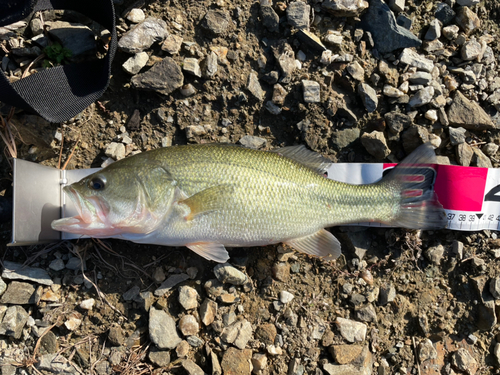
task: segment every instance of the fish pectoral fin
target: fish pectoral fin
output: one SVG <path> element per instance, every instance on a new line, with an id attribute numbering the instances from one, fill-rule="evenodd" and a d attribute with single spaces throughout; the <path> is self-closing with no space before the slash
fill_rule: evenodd
<path id="1" fill-rule="evenodd" d="M 179 204 L 183 204 L 189 207 L 190 213 L 186 216 L 186 220 L 191 220 L 196 216 L 205 213 L 221 209 L 227 202 L 227 197 L 233 194 L 234 188 L 230 185 L 224 184 L 208 188 L 197 193 L 186 199 L 178 201 Z"/>
<path id="2" fill-rule="evenodd" d="M 291 159 L 315 171 L 320 174 L 324 173 L 332 163 L 331 161 L 325 158 L 321 155 L 313 151 L 308 150 L 303 144 L 298 146 L 289 146 L 277 149 L 270 151 Z"/>
<path id="3" fill-rule="evenodd" d="M 300 252 L 315 256 L 320 257 L 326 260 L 333 260 L 338 258 L 341 254 L 341 247 L 339 241 L 329 232 L 324 229 L 319 230 L 319 231 L 307 236 L 286 241 L 285 243 Z"/>
<path id="4" fill-rule="evenodd" d="M 185 246 L 202 257 L 206 259 L 221 263 L 225 263 L 229 259 L 229 255 L 227 251 L 223 245 L 215 243 L 205 242 L 200 242 L 196 243 L 188 244 Z"/>

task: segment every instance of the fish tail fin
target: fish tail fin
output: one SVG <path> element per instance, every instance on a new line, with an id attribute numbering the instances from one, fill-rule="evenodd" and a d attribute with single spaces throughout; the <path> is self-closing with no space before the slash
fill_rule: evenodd
<path id="1" fill-rule="evenodd" d="M 393 209 L 392 221 L 386 223 L 392 226 L 403 227 L 413 229 L 437 229 L 444 228 L 447 222 L 442 205 L 438 202 L 437 197 L 434 191 L 434 184 L 436 173 L 431 164 L 436 164 L 436 158 L 434 150 L 430 143 L 426 143 L 418 148 L 393 169 L 380 182 L 392 191 L 397 197 L 396 203 Z"/>

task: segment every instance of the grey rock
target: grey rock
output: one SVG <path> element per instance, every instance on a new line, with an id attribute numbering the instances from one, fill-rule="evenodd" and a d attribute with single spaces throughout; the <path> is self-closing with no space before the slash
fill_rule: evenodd
<path id="1" fill-rule="evenodd" d="M 494 143 L 490 143 L 492 142 L 485 144 L 482 149 L 483 153 L 490 157 L 495 156 L 499 148 L 499 146 Z M 1 295 L 1 291 L 0 293 Z"/>
<path id="2" fill-rule="evenodd" d="M 196 335 L 199 331 L 200 327 L 199 326 L 198 320 L 192 315 L 184 315 L 179 321 L 179 329 L 184 336 L 189 336 Z"/>
<path id="3" fill-rule="evenodd" d="M 279 16 L 271 6 L 262 6 L 261 4 L 260 10 L 262 19 L 262 23 L 264 27 L 265 27 L 271 32 L 279 32 Z"/>
<path id="4" fill-rule="evenodd" d="M 216 36 L 221 35 L 225 33 L 229 25 L 230 19 L 229 15 L 227 13 L 220 10 L 211 10 L 206 13 L 202 23 L 202 27 Z"/>
<path id="5" fill-rule="evenodd" d="M 309 80 L 302 80 L 304 102 L 309 103 L 317 103 L 321 101 L 320 92 L 320 85 L 318 82 Z"/>
<path id="6" fill-rule="evenodd" d="M 480 107 L 478 103 L 468 100 L 459 90 L 455 90 L 453 101 L 448 110 L 447 114 L 450 125 L 453 125 L 465 128 L 471 130 L 482 130 L 495 129 L 496 127 L 488 114 Z"/>
<path id="7" fill-rule="evenodd" d="M 396 19 L 396 24 L 405 29 L 409 31 L 410 30 L 411 30 L 413 23 L 412 19 L 405 14 L 403 13 L 399 13 Z"/>
<path id="8" fill-rule="evenodd" d="M 223 283 L 228 283 L 234 285 L 242 285 L 246 283 L 248 279 L 246 275 L 228 263 L 220 264 L 214 267 L 214 272 L 217 279 Z"/>
<path id="9" fill-rule="evenodd" d="M 450 143 L 454 146 L 464 143 L 466 139 L 465 132 L 466 134 L 466 129 L 465 129 L 461 127 L 457 128 L 449 127 L 448 129 L 449 131 Z"/>
<path id="10" fill-rule="evenodd" d="M 472 164 L 476 166 L 476 167 L 485 168 L 493 168 L 493 166 L 490 159 L 485 155 L 483 153 L 480 149 L 476 148 L 473 148 L 474 155 L 473 156 Z"/>
<path id="11" fill-rule="evenodd" d="M 360 131 L 357 127 L 353 129 L 346 129 L 332 132 L 331 140 L 333 144 L 336 148 L 340 150 L 346 147 L 350 146 L 359 139 Z"/>
<path id="12" fill-rule="evenodd" d="M 421 363 L 428 360 L 435 359 L 437 358 L 438 354 L 431 340 L 427 339 L 424 339 L 419 343 L 418 348 L 418 354 L 420 362 Z"/>
<path id="13" fill-rule="evenodd" d="M 462 143 L 457 145 L 456 150 L 456 155 L 458 163 L 463 166 L 470 166 L 474 153 L 471 146 L 470 146 L 466 143 Z"/>
<path id="14" fill-rule="evenodd" d="M 198 303 L 197 299 L 199 296 L 196 290 L 196 289 L 193 288 L 189 286 L 181 286 L 179 289 L 179 303 L 187 310 L 193 309 L 198 307 Z"/>
<path id="15" fill-rule="evenodd" d="M 0 325 L 0 335 L 5 335 L 13 337 L 17 339 L 21 338 L 22 331 L 28 319 L 29 315 L 23 307 L 16 305 L 7 308 Z"/>
<path id="16" fill-rule="evenodd" d="M 176 35 L 172 34 L 168 34 L 165 38 L 162 44 L 161 48 L 164 52 L 165 51 L 171 55 L 175 55 L 178 54 L 181 48 L 183 40 L 181 36 Z"/>
<path id="17" fill-rule="evenodd" d="M 49 35 L 58 41 L 62 47 L 69 49 L 72 53 L 72 57 L 94 52 L 96 48 L 95 36 L 91 29 L 83 24 L 66 22 L 64 21 L 55 21 L 50 24 L 48 31 Z"/>
<path id="18" fill-rule="evenodd" d="M 110 327 L 108 334 L 108 340 L 110 344 L 115 346 L 119 346 L 123 345 L 124 341 L 124 335 L 123 330 L 119 325 L 115 324 Z"/>
<path id="19" fill-rule="evenodd" d="M 0 278 L 0 297 L 5 292 L 7 288 L 7 284 L 3 281 L 4 280 Z"/>
<path id="20" fill-rule="evenodd" d="M 208 325 L 212 324 L 215 319 L 217 312 L 218 307 L 216 302 L 206 298 L 202 304 L 201 305 L 199 311 L 200 315 L 200 319 L 205 326 L 210 326 Z"/>
<path id="21" fill-rule="evenodd" d="M 140 291 L 140 287 L 138 286 L 133 286 L 133 287 L 124 293 L 123 292 L 122 298 L 126 301 L 130 301 L 139 296 Z"/>
<path id="22" fill-rule="evenodd" d="M 149 312 L 149 335 L 152 342 L 160 349 L 175 349 L 180 342 L 182 341 L 177 332 L 175 322 L 173 318 L 167 312 L 153 308 L 151 308 Z"/>
<path id="23" fill-rule="evenodd" d="M 139 52 L 125 61 L 125 62 L 122 66 L 125 71 L 130 74 L 133 75 L 137 74 L 147 63 L 149 59 L 149 55 L 145 52 Z"/>
<path id="24" fill-rule="evenodd" d="M 189 279 L 189 275 L 183 273 L 181 274 L 175 274 L 166 279 L 154 292 L 154 295 L 158 297 L 162 296 L 169 291 L 174 287 L 179 284 Z"/>
<path id="25" fill-rule="evenodd" d="M 371 86 L 365 83 L 360 83 L 358 86 L 358 95 L 360 96 L 363 103 L 365 107 L 368 112 L 374 112 L 377 108 L 378 104 L 378 100 L 376 92 Z"/>
<path id="26" fill-rule="evenodd" d="M 458 5 L 462 6 L 466 6 L 470 7 L 476 5 L 478 5 L 480 2 L 480 0 L 457 0 Z"/>
<path id="27" fill-rule="evenodd" d="M 437 246 L 429 247 L 425 252 L 426 257 L 434 264 L 436 265 L 440 265 L 445 253 L 445 250 L 442 244 Z"/>
<path id="28" fill-rule="evenodd" d="M 411 97 L 409 103 L 410 107 L 420 107 L 426 104 L 430 103 L 434 96 L 435 92 L 435 90 L 433 86 L 428 86 L 419 90 L 412 96 Z"/>
<path id="29" fill-rule="evenodd" d="M 380 287 L 379 298 L 379 303 L 382 307 L 389 303 L 394 301 L 396 296 L 396 290 L 393 284 L 391 283 L 392 284 L 387 284 Z"/>
<path id="30" fill-rule="evenodd" d="M 420 55 L 416 52 L 409 48 L 405 48 L 400 55 L 399 59 L 401 63 L 415 67 L 426 72 L 432 72 L 434 67 L 434 63 L 430 60 Z"/>
<path id="31" fill-rule="evenodd" d="M 82 370 L 78 367 L 72 362 L 67 360 L 66 358 L 59 354 L 46 354 L 39 357 L 36 366 L 38 370 L 44 370 L 56 374 L 72 375 L 83 374 Z"/>
<path id="32" fill-rule="evenodd" d="M 420 72 L 420 71 L 415 73 L 409 77 L 409 81 L 413 84 L 418 85 L 428 85 L 432 80 L 433 79 L 431 74 L 427 72 Z"/>
<path id="33" fill-rule="evenodd" d="M 470 375 L 474 375 L 477 371 L 478 367 L 479 367 L 477 362 L 474 358 L 469 352 L 469 351 L 463 348 L 461 348 L 452 354 L 452 365 L 459 370 L 465 372 Z"/>
<path id="34" fill-rule="evenodd" d="M 443 35 L 449 40 L 453 40 L 457 38 L 458 36 L 459 30 L 460 30 L 458 26 L 454 25 L 450 25 L 443 28 Z"/>
<path id="35" fill-rule="evenodd" d="M 191 347 L 197 348 L 203 346 L 205 342 L 203 340 L 196 336 L 188 336 L 186 340 Z"/>
<path id="36" fill-rule="evenodd" d="M 405 0 L 388 0 L 388 2 L 387 2 L 392 11 L 396 13 L 400 13 L 400 12 L 404 11 L 405 7 Z"/>
<path id="37" fill-rule="evenodd" d="M 250 92 L 257 100 L 262 101 L 264 100 L 264 92 L 261 86 L 257 77 L 257 75 L 254 71 L 249 74 L 247 88 Z"/>
<path id="38" fill-rule="evenodd" d="M 188 73 L 195 76 L 200 77 L 201 77 L 201 69 L 197 58 L 185 58 L 183 62 L 183 70 Z"/>
<path id="39" fill-rule="evenodd" d="M 112 142 L 107 145 L 105 151 L 105 155 L 115 160 L 119 160 L 124 158 L 126 152 L 124 143 Z M 68 262 L 66 268 L 75 270 L 80 268 L 80 262 L 79 258 L 73 257 Z"/>
<path id="40" fill-rule="evenodd" d="M 182 366 L 187 373 L 189 375 L 205 375 L 205 373 L 202 369 L 201 367 L 200 367 L 190 359 L 186 359 L 182 361 Z"/>
<path id="41" fill-rule="evenodd" d="M 425 127 L 417 125 L 412 125 L 402 133 L 403 148 L 408 155 L 419 146 L 429 141 L 429 135 L 428 131 Z"/>
<path id="42" fill-rule="evenodd" d="M 353 78 L 361 82 L 364 81 L 364 75 L 365 71 L 364 70 L 358 62 L 354 62 L 350 64 L 349 64 L 346 69 Z"/>
<path id="43" fill-rule="evenodd" d="M 160 19 L 149 17 L 136 26 L 135 26 L 121 37 L 118 43 L 118 47 L 126 53 L 135 54 L 143 51 L 151 47 L 154 43 L 163 41 L 168 34 L 166 22 Z"/>
<path id="44" fill-rule="evenodd" d="M 383 132 L 375 131 L 369 133 L 364 133 L 361 137 L 361 142 L 369 154 L 373 156 L 378 159 L 385 159 L 391 152 L 387 145 L 385 137 Z"/>
<path id="45" fill-rule="evenodd" d="M 277 61 L 278 59 L 278 64 L 282 73 L 281 82 L 284 83 L 289 83 L 293 74 L 297 67 L 295 60 L 295 55 L 293 50 L 288 43 L 285 43 L 280 46 Z"/>
<path id="46" fill-rule="evenodd" d="M 357 322 L 352 320 L 346 319 L 339 317 L 338 316 L 335 322 L 341 334 L 344 339 L 351 343 L 364 341 L 366 337 L 367 327 L 365 323 Z"/>
<path id="47" fill-rule="evenodd" d="M 442 24 L 446 26 L 447 25 L 452 22 L 456 14 L 453 10 L 448 4 L 444 2 L 441 2 L 436 5 L 436 8 L 435 15 L 438 20 L 442 22 Z"/>
<path id="48" fill-rule="evenodd" d="M 217 54 L 216 56 L 215 52 L 211 51 L 207 56 L 207 57 L 204 62 L 203 67 L 203 75 L 205 78 L 209 78 L 214 77 L 218 70 Z"/>
<path id="49" fill-rule="evenodd" d="M 362 24 L 364 29 L 370 31 L 374 39 L 375 46 L 380 53 L 388 53 L 400 48 L 419 47 L 422 42 L 408 30 L 398 25 L 393 14 L 387 4 L 380 0 L 372 0 L 368 9 L 362 19 Z"/>
<path id="50" fill-rule="evenodd" d="M 493 350 L 493 354 L 497 362 L 500 363 L 500 343 L 497 342 L 495 345 Z"/>
<path id="51" fill-rule="evenodd" d="M 329 33 L 331 34 L 327 34 L 323 39 L 324 42 L 331 45 L 336 46 L 341 46 L 343 41 L 343 36 L 339 34 Z"/>
<path id="52" fill-rule="evenodd" d="M 155 347 L 154 347 L 149 351 L 148 356 L 149 360 L 155 365 L 159 367 L 164 367 L 170 364 L 170 352 L 166 350 L 160 350 Z"/>
<path id="53" fill-rule="evenodd" d="M 265 105 L 265 107 L 271 114 L 275 115 L 279 115 L 282 111 L 282 109 L 271 101 L 267 101 Z"/>
<path id="54" fill-rule="evenodd" d="M 235 345 L 238 349 L 244 349 L 246 345 L 253 335 L 252 330 L 252 326 L 247 320 L 243 319 L 235 322 L 229 326 L 224 329 L 221 335 L 221 339 L 227 343 Z"/>
<path id="55" fill-rule="evenodd" d="M 22 282 L 14 281 L 8 284 L 7 289 L 0 299 L 0 303 L 7 304 L 15 304 L 19 305 L 30 304 L 35 304 L 38 297 L 35 288 L 32 284 Z"/>
<path id="56" fill-rule="evenodd" d="M 441 26 L 438 19 L 435 19 L 430 22 L 429 27 L 426 33 L 424 38 L 427 40 L 433 40 L 437 39 L 441 37 Z"/>
<path id="57" fill-rule="evenodd" d="M 489 289 L 494 298 L 498 300 L 499 298 L 500 300 L 500 278 L 498 277 L 491 279 L 490 283 L 489 284 Z"/>
<path id="58" fill-rule="evenodd" d="M 337 17 L 352 17 L 359 16 L 369 5 L 367 1 L 361 0 L 327 0 L 322 3 L 323 9 Z"/>
<path id="59" fill-rule="evenodd" d="M 131 81 L 133 88 L 140 89 L 151 91 L 155 91 L 165 95 L 168 95 L 178 88 L 182 87 L 184 78 L 180 68 L 172 58 L 168 57 L 157 63 L 149 70 L 147 72 L 138 74 L 133 77 Z"/>
<path id="60" fill-rule="evenodd" d="M 260 137 L 248 135 L 244 135 L 239 141 L 240 144 L 246 147 L 254 149 L 258 149 L 262 147 L 267 143 L 266 139 Z"/>
<path id="61" fill-rule="evenodd" d="M 482 47 L 480 43 L 474 38 L 464 43 L 461 49 L 461 56 L 463 60 L 468 61 L 474 60 L 478 58 L 482 53 Z"/>
<path id="62" fill-rule="evenodd" d="M 404 129 L 409 127 L 413 122 L 410 116 L 402 113 L 396 112 L 389 112 L 384 115 L 384 119 L 389 130 L 392 134 L 397 135 Z"/>
<path id="63" fill-rule="evenodd" d="M 460 7 L 455 18 L 455 23 L 462 28 L 466 34 L 469 34 L 480 27 L 481 23 L 476 13 L 475 13 L 468 7 Z"/>
<path id="64" fill-rule="evenodd" d="M 52 280 L 48 274 L 44 269 L 24 266 L 22 264 L 9 261 L 4 261 L 3 263 L 4 269 L 1 278 L 9 280 L 23 280 L 35 282 L 35 283 L 49 286 L 53 284 Z"/>
<path id="65" fill-rule="evenodd" d="M 356 318 L 361 321 L 364 322 L 377 322 L 378 318 L 377 317 L 376 311 L 374 307 L 371 303 L 368 303 L 368 304 L 356 310 Z"/>
<path id="66" fill-rule="evenodd" d="M 63 260 L 61 259 L 55 259 L 49 264 L 49 268 L 57 272 L 65 268 L 65 265 Z"/>
<path id="67" fill-rule="evenodd" d="M 305 3 L 301 1 L 294 1 L 288 5 L 286 10 L 287 20 L 290 25 L 298 29 L 309 29 L 309 24 L 310 6 Z"/>

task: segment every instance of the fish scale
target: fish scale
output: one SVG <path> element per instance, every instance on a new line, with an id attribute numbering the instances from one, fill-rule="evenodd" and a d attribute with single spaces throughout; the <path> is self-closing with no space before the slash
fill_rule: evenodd
<path id="1" fill-rule="evenodd" d="M 404 168 L 397 168 L 379 183 L 368 185 L 350 185 L 326 178 L 323 174 L 329 162 L 301 146 L 283 148 L 273 152 L 264 152 L 231 145 L 206 144 L 202 145 L 177 146 L 145 152 L 119 161 L 73 185 L 68 191 L 93 220 L 83 223 L 74 218 L 71 225 L 65 225 L 64 219 L 54 222 L 53 228 L 96 236 L 128 239 L 135 242 L 177 246 L 184 245 L 208 259 L 224 262 L 228 257 L 224 246 L 256 246 L 284 242 L 300 251 L 317 256 L 336 258 L 340 253 L 340 245 L 333 235 L 322 228 L 334 225 L 365 221 L 375 221 L 415 228 L 439 227 L 443 225 L 442 210 L 437 203 L 425 168 L 414 173 L 423 173 L 425 184 L 404 185 Z M 403 162 L 403 166 L 431 163 L 435 157 L 431 146 L 425 145 Z M 423 192 L 421 199 L 408 200 L 402 193 L 405 188 L 421 188 Z M 93 226 L 100 230 L 92 232 Z"/>

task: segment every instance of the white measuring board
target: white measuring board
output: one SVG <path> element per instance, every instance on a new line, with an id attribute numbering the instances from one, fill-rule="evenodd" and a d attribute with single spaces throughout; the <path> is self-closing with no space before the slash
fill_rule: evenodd
<path id="1" fill-rule="evenodd" d="M 443 205 L 448 221 L 447 229 L 465 231 L 474 231 L 487 229 L 492 230 L 500 230 L 500 169 L 455 166 L 449 165 L 433 165 L 436 175 L 434 186 L 439 202 Z M 367 164 L 337 163 L 330 166 L 328 170 L 328 178 L 352 184 L 366 184 L 375 182 L 381 179 L 384 172 L 394 167 L 396 164 Z M 383 226 L 377 223 L 359 223 L 365 226 Z"/>

